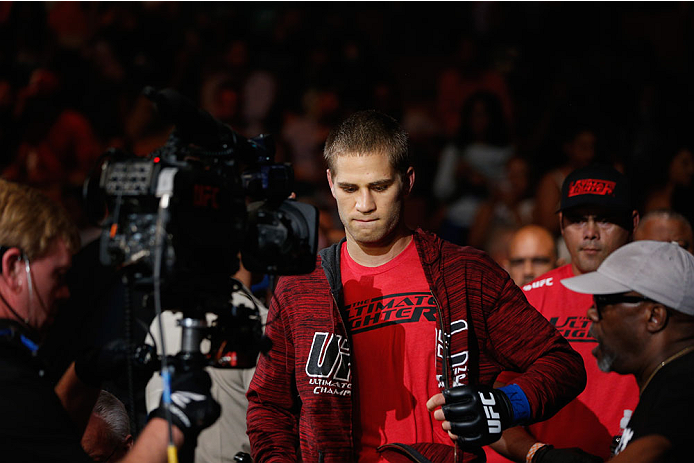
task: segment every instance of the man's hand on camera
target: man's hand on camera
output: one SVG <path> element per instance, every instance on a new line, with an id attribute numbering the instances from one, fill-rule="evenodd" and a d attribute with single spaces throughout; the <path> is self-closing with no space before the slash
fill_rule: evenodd
<path id="1" fill-rule="evenodd" d="M 176 375 L 172 380 L 171 389 L 171 402 L 168 406 L 173 424 L 185 434 L 187 440 L 196 438 L 201 431 L 215 422 L 220 415 L 221 409 L 218 403 L 210 395 L 211 381 L 209 374 L 203 370 L 197 370 Z M 151 412 L 149 418 L 157 417 L 166 419 L 166 406 L 163 397 L 159 407 Z"/>
<path id="2" fill-rule="evenodd" d="M 463 445 L 474 446 L 485 446 L 498 440 L 501 436 L 502 431 L 513 425 L 513 413 L 510 400 L 503 391 L 488 386 L 480 385 L 473 386 L 468 385 L 454 387 L 432 397 L 427 403 L 427 408 L 431 411 L 435 410 L 434 414 L 434 418 L 443 422 L 443 429 L 448 431 L 451 438 L 456 439 Z M 436 410 L 439 405 L 441 409 Z"/>

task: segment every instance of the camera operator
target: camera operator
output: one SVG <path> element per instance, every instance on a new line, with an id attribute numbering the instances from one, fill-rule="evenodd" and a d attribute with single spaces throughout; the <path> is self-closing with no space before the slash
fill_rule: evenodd
<path id="1" fill-rule="evenodd" d="M 70 296 L 63 279 L 71 264 L 71 257 L 80 246 L 76 229 L 62 209 L 37 191 L 25 186 L 0 180 L 0 344 L 0 437 L 3 460 L 17 462 L 91 461 L 79 444 L 98 396 L 106 365 L 105 358 L 113 353 L 93 351 L 75 360 L 54 388 L 46 378 L 45 369 L 37 353 L 40 344 L 55 315 L 57 302 Z M 172 382 L 172 404 L 167 408 L 163 405 L 153 412 L 149 423 L 123 462 L 166 462 L 169 441 L 180 447 L 184 440 L 195 440 L 198 433 L 219 416 L 219 406 L 209 395 L 210 379 L 204 371 L 196 371 L 178 376 Z M 170 410 L 174 426 L 170 435 L 164 415 Z"/>

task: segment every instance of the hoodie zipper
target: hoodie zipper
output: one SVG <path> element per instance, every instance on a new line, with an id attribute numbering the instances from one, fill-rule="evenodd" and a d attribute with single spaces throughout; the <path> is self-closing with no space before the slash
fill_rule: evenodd
<path id="1" fill-rule="evenodd" d="M 338 315 L 340 322 L 343 326 L 347 340 L 349 344 L 350 352 L 350 370 L 351 368 L 351 357 L 352 347 L 351 336 L 349 330 L 347 330 L 341 310 L 334 293 L 333 293 L 331 288 L 331 296 L 335 305 L 331 310 L 335 308 L 337 309 Z M 349 434 L 350 442 L 350 448 L 354 449 L 353 426 L 350 425 L 350 430 Z M 353 385 L 353 378 L 349 380 Z M 350 417 L 350 423 L 353 418 L 353 416 Z M 352 400 L 352 404 L 354 403 Z"/>

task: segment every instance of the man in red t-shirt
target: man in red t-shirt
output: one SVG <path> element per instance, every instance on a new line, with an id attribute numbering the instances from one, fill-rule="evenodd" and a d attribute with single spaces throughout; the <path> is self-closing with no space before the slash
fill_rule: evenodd
<path id="1" fill-rule="evenodd" d="M 360 111 L 349 117 L 332 131 L 326 142 L 327 179 L 346 233 L 345 239 L 319 252 L 316 269 L 308 275 L 281 276 L 271 302 L 266 330 L 273 347 L 268 356 L 261 356 L 248 392 L 247 428 L 254 462 L 272 461 L 335 462 L 356 461 L 370 463 L 401 460 L 407 455 L 419 461 L 448 462 L 484 461 L 481 447 L 499 438 L 503 429 L 547 418 L 579 394 L 586 379 L 582 359 L 551 324 L 531 307 L 505 271 L 480 250 L 454 245 L 420 229 L 410 230 L 404 220 L 405 202 L 416 178 L 408 156 L 407 135 L 395 119 L 375 111 Z M 503 369 L 519 372 L 519 376 L 502 388 L 493 388 L 493 381 Z"/>
<path id="2" fill-rule="evenodd" d="M 561 232 L 571 256 L 571 263 L 550 271 L 522 287 L 528 301 L 549 320 L 583 357 L 588 377 L 587 386 L 583 393 L 548 420 L 524 428 L 518 427 L 507 430 L 502 439 L 492 447 L 515 462 L 592 462 L 609 459 L 613 438 L 620 434 L 620 422 L 625 415 L 629 416 L 638 401 L 638 389 L 633 377 L 601 372 L 590 352 L 597 346 L 597 341 L 589 335 L 590 321 L 585 313 L 593 305 L 592 295 L 576 293 L 561 284 L 560 280 L 596 270 L 608 255 L 629 241 L 639 219 L 638 212 L 632 209 L 628 182 L 625 176 L 609 166 L 591 166 L 573 171 L 563 183 L 559 219 Z M 510 461 L 489 452 L 489 462 Z M 503 373 L 497 380 L 502 383 L 509 382 L 513 375 Z"/>

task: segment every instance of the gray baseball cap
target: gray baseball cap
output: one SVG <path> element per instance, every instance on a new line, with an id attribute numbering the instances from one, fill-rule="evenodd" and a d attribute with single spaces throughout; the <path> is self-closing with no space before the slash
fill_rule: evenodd
<path id="1" fill-rule="evenodd" d="M 635 291 L 657 302 L 686 314 L 694 316 L 694 256 L 676 243 L 643 240 L 627 244 L 617 249 L 605 259 L 596 271 L 561 280 L 564 286 L 578 293 L 593 294 L 611 294 Z"/>

